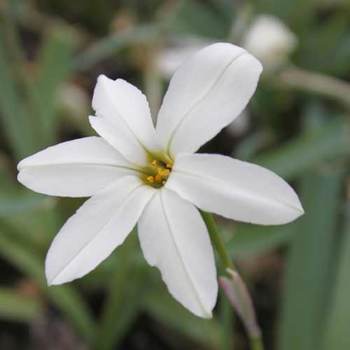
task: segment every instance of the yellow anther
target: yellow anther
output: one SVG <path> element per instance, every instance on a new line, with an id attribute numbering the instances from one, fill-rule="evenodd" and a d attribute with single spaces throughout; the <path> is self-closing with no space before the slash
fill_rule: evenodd
<path id="1" fill-rule="evenodd" d="M 172 167 L 172 161 L 170 160 L 166 161 L 157 159 L 150 159 L 149 162 L 148 166 L 144 169 L 143 181 L 147 184 L 153 186 L 151 187 L 159 188 L 163 186 L 166 182 L 168 178 L 170 175 Z"/>
<path id="2" fill-rule="evenodd" d="M 159 175 L 163 177 L 167 177 L 170 173 L 170 170 L 169 169 L 159 168 L 158 167 L 157 171 Z"/>
<path id="3" fill-rule="evenodd" d="M 155 176 L 149 176 L 145 179 L 150 183 L 154 183 L 155 178 L 153 177 Z"/>

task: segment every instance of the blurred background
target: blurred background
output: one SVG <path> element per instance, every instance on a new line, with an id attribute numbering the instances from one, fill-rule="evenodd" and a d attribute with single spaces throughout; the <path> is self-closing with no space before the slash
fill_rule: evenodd
<path id="1" fill-rule="evenodd" d="M 350 350 L 350 188 L 348 182 L 350 147 L 349 129 L 350 107 L 350 2 L 346 0 L 190 0 L 186 1 L 136 0 L 123 1 L 101 0 L 1 0 L 0 5 L 0 349 L 68 350 L 73 349 L 123 349 L 127 350 L 190 349 L 249 349 L 245 330 L 229 303 L 221 294 L 212 320 L 202 320 L 193 316 L 169 296 L 157 270 L 149 267 L 143 259 L 135 233 L 100 266 L 86 277 L 63 286 L 47 288 L 44 276 L 44 258 L 49 244 L 63 223 L 81 204 L 82 200 L 47 197 L 33 193 L 16 182 L 16 165 L 19 160 L 49 145 L 93 134 L 86 118 L 91 111 L 91 97 L 97 76 L 102 73 L 112 78 L 123 78 L 142 89 L 148 97 L 155 117 L 169 80 L 177 66 L 197 49 L 216 41 L 228 41 L 245 47 L 262 61 L 265 69 L 257 91 L 247 109 L 237 120 L 202 149 L 206 152 L 221 153 L 260 164 L 276 172 L 293 185 L 301 197 L 306 214 L 295 223 L 277 227 L 245 225 L 217 219 L 226 243 L 251 293 L 266 350 Z"/>

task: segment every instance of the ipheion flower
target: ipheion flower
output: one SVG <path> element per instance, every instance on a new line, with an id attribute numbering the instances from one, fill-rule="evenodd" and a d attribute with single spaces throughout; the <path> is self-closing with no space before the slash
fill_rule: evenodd
<path id="1" fill-rule="evenodd" d="M 157 124 L 154 128 L 146 98 L 137 88 L 122 79 L 112 80 L 103 75 L 99 76 L 94 92 L 92 106 L 97 115 L 89 117 L 91 125 L 99 135 L 66 142 L 50 147 L 23 160 L 18 165 L 18 180 L 32 190 L 49 195 L 75 197 L 90 197 L 63 226 L 53 241 L 46 258 L 46 276 L 49 285 L 56 285 L 71 281 L 88 273 L 111 254 L 126 238 L 137 222 L 139 240 L 145 258 L 150 265 L 158 267 L 171 295 L 194 314 L 203 317 L 210 317 L 217 298 L 218 288 L 214 256 L 207 229 L 197 208 L 239 221 L 267 225 L 282 224 L 292 221 L 303 213 L 299 199 L 291 187 L 279 177 L 267 169 L 225 156 L 213 154 L 194 154 L 197 150 L 240 114 L 255 91 L 262 67 L 259 61 L 242 48 L 226 43 L 216 43 L 201 50 L 185 62 L 173 75 L 158 115 Z"/>

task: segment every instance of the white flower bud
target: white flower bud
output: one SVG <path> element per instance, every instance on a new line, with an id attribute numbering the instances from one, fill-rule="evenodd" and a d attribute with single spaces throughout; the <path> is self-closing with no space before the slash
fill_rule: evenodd
<path id="1" fill-rule="evenodd" d="M 256 18 L 246 33 L 243 42 L 243 46 L 251 53 L 262 61 L 264 68 L 270 69 L 278 67 L 287 60 L 289 55 L 297 45 L 297 38 L 283 22 L 276 17 L 268 15 L 261 15 L 256 17 Z"/>

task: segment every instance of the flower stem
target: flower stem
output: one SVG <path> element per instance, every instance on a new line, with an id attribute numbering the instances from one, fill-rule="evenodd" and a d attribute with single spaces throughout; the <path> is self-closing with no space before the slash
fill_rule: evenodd
<path id="1" fill-rule="evenodd" d="M 345 81 L 320 73 L 308 71 L 300 68 L 291 66 L 280 73 L 277 78 L 279 82 L 284 86 L 316 94 L 325 96 L 341 103 L 350 110 L 350 84 Z"/>
<path id="2" fill-rule="evenodd" d="M 209 234 L 214 247 L 218 254 L 220 258 L 224 271 L 228 268 L 235 270 L 235 268 L 234 264 L 231 259 L 221 238 L 221 236 L 218 229 L 212 214 L 208 213 L 202 211 L 201 214 L 203 218 L 208 229 Z"/>
<path id="3" fill-rule="evenodd" d="M 219 230 L 212 215 L 212 214 L 201 211 L 202 217 L 207 227 L 210 237 L 215 249 L 219 256 L 222 264 L 225 271 L 229 269 L 236 271 L 235 265 L 233 263 L 221 237 Z M 260 331 L 253 334 L 247 328 L 249 340 L 251 350 L 264 350 L 264 348 L 261 335 L 260 336 Z"/>
<path id="4" fill-rule="evenodd" d="M 257 337 L 249 337 L 250 345 L 251 350 L 264 350 L 263 344 L 262 341 L 261 336 Z"/>
<path id="5" fill-rule="evenodd" d="M 143 72 L 143 76 L 145 92 L 149 102 L 151 114 L 155 124 L 156 120 L 156 116 L 161 104 L 162 88 L 162 83 L 160 75 L 156 65 L 156 61 L 158 53 L 159 48 L 159 44 L 157 40 L 150 40 L 145 50 L 145 54 Z"/>

